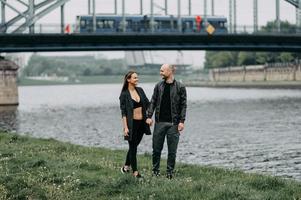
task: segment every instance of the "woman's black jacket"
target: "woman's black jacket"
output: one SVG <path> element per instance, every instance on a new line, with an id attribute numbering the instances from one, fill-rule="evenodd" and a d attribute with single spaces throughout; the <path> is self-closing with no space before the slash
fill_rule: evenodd
<path id="1" fill-rule="evenodd" d="M 119 98 L 120 102 L 120 106 L 121 112 L 122 117 L 126 117 L 127 121 L 127 125 L 129 130 L 129 137 L 125 137 L 125 140 L 132 140 L 133 120 L 133 104 L 131 96 L 129 91 L 127 90 L 123 91 L 122 91 Z M 147 135 L 151 135 L 151 131 L 149 126 L 146 122 L 146 109 L 147 111 L 149 105 L 149 101 L 144 92 L 142 88 L 138 87 L 136 87 L 136 90 L 140 97 L 140 101 L 142 102 L 142 110 L 144 126 L 144 133 Z"/>

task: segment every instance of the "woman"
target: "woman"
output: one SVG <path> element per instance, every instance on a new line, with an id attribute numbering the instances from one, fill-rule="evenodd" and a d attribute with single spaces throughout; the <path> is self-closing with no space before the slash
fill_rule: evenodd
<path id="1" fill-rule="evenodd" d="M 122 173 L 130 172 L 130 166 L 133 172 L 133 176 L 140 178 L 141 176 L 137 168 L 137 147 L 142 139 L 144 132 L 147 136 L 151 134 L 150 128 L 148 124 L 146 124 L 146 110 L 149 104 L 149 101 L 144 92 L 142 88 L 137 87 L 138 81 L 138 74 L 133 71 L 129 71 L 125 76 L 123 85 L 121 93 L 119 98 L 120 102 L 120 106 L 122 117 L 123 129 L 124 139 L 128 141 L 129 145 L 129 149 L 127 153 L 125 165 L 121 169 Z"/>

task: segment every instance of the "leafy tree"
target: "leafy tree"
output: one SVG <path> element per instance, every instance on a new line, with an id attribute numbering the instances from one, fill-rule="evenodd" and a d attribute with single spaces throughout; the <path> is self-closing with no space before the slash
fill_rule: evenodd
<path id="1" fill-rule="evenodd" d="M 30 59 L 26 67 L 25 67 L 23 75 L 28 76 L 54 75 L 61 76 L 69 76 L 73 75 L 78 76 L 84 75 L 84 76 L 108 74 L 124 74 L 125 71 L 124 66 L 124 59 L 114 59 L 110 60 L 103 57 L 96 59 L 92 56 L 69 56 L 59 57 L 57 56 L 53 57 L 41 56 L 37 54 L 33 54 Z"/>
<path id="2" fill-rule="evenodd" d="M 242 65 L 255 65 L 256 63 L 256 53 L 254 52 L 239 52 L 238 54 L 238 58 L 237 65 L 241 66 Z"/>
<path id="3" fill-rule="evenodd" d="M 280 32 L 283 33 L 296 33 L 296 25 L 291 24 L 287 21 L 281 21 L 280 24 Z M 268 22 L 266 26 L 261 27 L 261 28 L 260 32 L 269 33 L 274 33 L 272 32 L 276 33 L 278 32 L 277 27 L 277 22 L 276 20 L 274 21 Z"/>
<path id="4" fill-rule="evenodd" d="M 239 66 L 246 65 L 252 65 L 269 63 L 278 62 L 291 62 L 295 60 L 300 60 L 301 56 L 301 53 L 291 53 L 283 52 L 285 53 L 265 52 L 237 52 L 217 51 L 213 52 L 211 51 L 207 51 L 205 57 L 205 69 L 214 68 L 219 67 L 217 68 L 239 65 Z M 291 24 L 287 21 L 282 21 L 280 25 L 281 29 L 281 33 L 296 33 L 296 26 Z M 259 32 L 264 33 L 268 33 L 277 32 L 277 25 L 276 21 L 271 21 L 273 22 L 268 22 L 266 26 L 263 26 Z"/>

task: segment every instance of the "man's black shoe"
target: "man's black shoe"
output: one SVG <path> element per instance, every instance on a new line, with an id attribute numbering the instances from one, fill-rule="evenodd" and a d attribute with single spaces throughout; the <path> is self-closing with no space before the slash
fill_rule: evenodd
<path id="1" fill-rule="evenodd" d="M 172 174 L 168 174 L 167 173 L 166 178 L 171 179 L 173 178 L 173 175 Z"/>
<path id="2" fill-rule="evenodd" d="M 160 172 L 158 171 L 153 171 L 152 176 L 159 177 L 160 176 Z"/>

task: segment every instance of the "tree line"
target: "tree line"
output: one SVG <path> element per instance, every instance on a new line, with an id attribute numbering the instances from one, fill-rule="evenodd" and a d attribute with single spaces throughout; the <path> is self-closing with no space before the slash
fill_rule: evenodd
<path id="1" fill-rule="evenodd" d="M 106 75 L 113 75 L 122 74 L 126 71 L 126 67 L 124 63 L 125 63 L 123 58 L 117 59 L 108 59 L 104 57 L 96 58 L 93 56 L 88 55 L 88 56 L 82 55 L 84 56 L 42 56 L 37 54 L 33 54 L 30 58 L 22 73 L 23 76 L 54 76 L 52 75 L 59 76 L 83 76 Z"/>
<path id="2" fill-rule="evenodd" d="M 206 51 L 205 58 L 204 69 L 215 68 L 220 68 L 232 66 L 255 65 L 270 63 L 287 62 L 292 62 L 296 60 L 301 60 L 301 53 L 295 52 L 297 53 L 283 52 L 257 52 L 235 51 Z M 280 25 L 282 33 L 286 34 L 291 33 L 295 33 L 298 31 L 296 25 L 292 25 L 287 21 L 281 21 Z M 260 32 L 264 33 L 275 32 L 276 28 L 276 20 L 272 22 L 268 22 L 266 26 L 261 27 Z"/>

